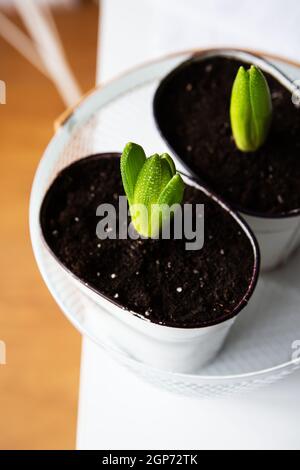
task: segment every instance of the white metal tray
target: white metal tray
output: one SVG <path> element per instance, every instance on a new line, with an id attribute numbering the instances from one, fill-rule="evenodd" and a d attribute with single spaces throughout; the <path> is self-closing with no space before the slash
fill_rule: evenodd
<path id="1" fill-rule="evenodd" d="M 156 128 L 152 112 L 153 95 L 161 78 L 180 63 L 190 57 L 190 52 L 152 62 L 128 73 L 87 96 L 58 130 L 47 148 L 38 168 L 32 190 L 30 210 L 30 226 L 33 249 L 42 275 L 53 296 L 68 318 L 81 333 L 90 337 L 129 369 L 149 382 L 174 392 L 201 397 L 225 396 L 234 392 L 250 390 L 276 381 L 300 368 L 297 352 L 300 348 L 300 253 L 295 255 L 288 265 L 273 273 L 261 277 L 254 297 L 249 306 L 237 321 L 223 351 L 214 362 L 194 376 L 169 373 L 158 371 L 136 361 L 117 349 L 97 314 L 97 307 L 85 298 L 70 282 L 66 274 L 61 272 L 43 245 L 40 235 L 39 220 L 39 209 L 46 191 L 59 171 L 76 160 L 93 153 L 113 151 L 121 151 L 127 141 L 136 141 L 143 145 L 147 154 L 167 151 L 166 145 L 161 138 Z M 300 72 L 297 68 L 280 61 L 274 61 L 291 79 L 296 79 Z"/>

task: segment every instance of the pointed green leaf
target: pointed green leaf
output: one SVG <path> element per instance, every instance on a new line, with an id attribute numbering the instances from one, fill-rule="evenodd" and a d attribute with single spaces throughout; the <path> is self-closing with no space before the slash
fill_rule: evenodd
<path id="1" fill-rule="evenodd" d="M 231 101 L 231 122 L 233 134 L 238 148 L 243 151 L 250 151 L 252 147 L 252 139 L 250 139 L 251 133 L 251 123 L 252 117 L 251 104 L 249 90 L 249 75 L 243 66 L 240 68 L 233 86 Z"/>
<path id="2" fill-rule="evenodd" d="M 151 231 L 152 237 L 157 235 L 160 231 L 164 223 L 170 223 L 174 215 L 174 211 L 169 209 L 173 209 L 175 205 L 180 205 L 182 201 L 184 192 L 184 183 L 180 175 L 176 174 L 169 182 L 164 189 L 160 195 L 156 205 L 152 206 L 151 217 Z"/>
<path id="3" fill-rule="evenodd" d="M 164 158 L 160 157 L 161 159 L 161 172 L 162 170 L 161 182 L 160 193 L 162 192 L 172 178 L 173 176 L 173 170 L 170 166 L 169 162 Z M 176 174 L 176 169 L 175 172 Z"/>
<path id="4" fill-rule="evenodd" d="M 176 168 L 173 160 L 170 156 L 169 154 L 165 153 L 161 155 L 161 158 L 163 162 L 167 163 L 170 169 L 170 172 L 173 177 L 176 173 Z"/>
<path id="5" fill-rule="evenodd" d="M 128 199 L 129 204 L 133 203 L 134 192 L 135 186 L 139 175 L 143 167 L 146 160 L 146 156 L 144 151 L 142 147 L 136 144 L 132 143 L 128 143 L 125 147 L 121 157 L 120 165 L 123 184 L 126 195 Z"/>
<path id="6" fill-rule="evenodd" d="M 134 196 L 134 204 L 143 204 L 147 207 L 157 201 L 160 192 L 162 171 L 161 168 L 161 160 L 157 154 L 147 159 L 140 173 L 135 187 Z"/>
<path id="7" fill-rule="evenodd" d="M 270 90 L 264 74 L 256 67 L 252 66 L 249 72 L 250 78 L 250 95 L 253 118 L 253 140 L 255 148 L 259 148 L 265 141 L 268 134 L 271 122 L 272 112 L 272 102 Z"/>
<path id="8" fill-rule="evenodd" d="M 135 144 L 129 143 L 125 148 L 121 160 L 121 171 L 124 188 L 128 198 L 132 222 L 135 228 L 142 236 L 149 237 L 155 237 L 159 234 L 163 217 L 162 208 L 171 207 L 175 204 L 180 204 L 183 198 L 184 184 L 181 178 L 176 172 L 176 168 L 172 159 L 167 153 L 160 156 L 156 154 L 147 159 L 142 148 Z M 158 217 L 152 217 L 158 214 Z"/>
<path id="9" fill-rule="evenodd" d="M 131 211 L 132 221 L 137 231 L 142 235 L 147 237 L 151 237 L 151 206 L 156 203 L 160 193 L 162 172 L 161 167 L 161 158 L 157 154 L 147 159 L 139 175 L 134 192 L 133 204 L 130 209 Z M 146 210 L 146 212 L 142 210 L 140 206 L 143 206 Z"/>
<path id="10" fill-rule="evenodd" d="M 158 200 L 157 203 L 161 205 L 165 204 L 166 205 L 171 206 L 175 204 L 181 204 L 181 203 L 183 199 L 184 192 L 184 188 L 185 186 L 181 176 L 177 173 L 170 181 L 160 195 Z"/>
<path id="11" fill-rule="evenodd" d="M 244 67 L 240 67 L 232 89 L 230 113 L 232 130 L 237 147 L 244 152 L 252 152 L 257 150 L 265 141 L 267 137 L 270 125 L 272 114 L 272 107 L 270 91 L 266 79 L 260 70 L 256 67 L 252 66 L 250 70 L 246 71 Z"/>

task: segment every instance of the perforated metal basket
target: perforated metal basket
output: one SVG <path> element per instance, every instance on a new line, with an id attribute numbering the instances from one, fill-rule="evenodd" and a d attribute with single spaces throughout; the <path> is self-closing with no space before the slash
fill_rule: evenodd
<path id="1" fill-rule="evenodd" d="M 65 272 L 61 271 L 42 242 L 39 221 L 39 210 L 46 191 L 59 171 L 73 162 L 92 153 L 118 151 L 129 141 L 142 142 L 147 154 L 166 151 L 166 146 L 157 131 L 152 112 L 153 97 L 160 80 L 178 64 L 189 58 L 190 53 L 184 53 L 157 61 L 134 70 L 103 87 L 95 90 L 82 101 L 71 113 L 64 116 L 39 165 L 32 190 L 30 210 L 30 226 L 33 248 L 42 275 L 50 291 L 68 318 L 81 333 L 88 336 L 131 371 L 150 383 L 173 392 L 200 397 L 227 396 L 235 392 L 249 391 L 276 381 L 300 368 L 300 362 L 297 358 L 300 336 L 300 255 L 296 255 L 287 266 L 271 274 L 265 275 L 261 278 L 252 302 L 236 323 L 223 351 L 215 361 L 196 375 L 182 375 L 159 371 L 136 361 L 118 349 L 101 323 L 97 306 L 87 299 L 73 285 Z M 276 64 L 292 79 L 296 79 L 300 69 L 277 60 Z"/>

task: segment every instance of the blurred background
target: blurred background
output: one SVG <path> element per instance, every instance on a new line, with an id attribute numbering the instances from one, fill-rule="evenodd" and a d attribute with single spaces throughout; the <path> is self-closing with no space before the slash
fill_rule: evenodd
<path id="1" fill-rule="evenodd" d="M 48 292 L 36 267 L 31 248 L 28 225 L 28 207 L 31 186 L 35 171 L 45 147 L 53 134 L 53 123 L 66 106 L 52 81 L 34 66 L 11 44 L 2 37 L 3 25 L 0 21 L 0 79 L 5 81 L 7 89 L 6 105 L 0 105 L 0 149 L 1 161 L 0 184 L 1 237 L 0 254 L 1 263 L 0 298 L 0 340 L 5 341 L 7 350 L 7 365 L 0 368 L 0 449 L 60 449 L 75 448 L 75 439 L 80 359 L 80 336 L 64 317 Z M 83 93 L 95 84 L 98 8 L 94 1 L 81 1 L 57 0 L 53 2 L 52 11 L 70 66 Z M 0 12 L 25 32 L 24 24 L 13 6 L 7 9 L 2 6 L 14 3 L 1 0 Z"/>
<path id="2" fill-rule="evenodd" d="M 6 104 L 0 105 L 0 149 L 1 161 L 0 184 L 1 235 L 0 256 L 1 261 L 0 298 L 0 340 L 5 342 L 7 350 L 7 365 L 0 365 L 0 449 L 66 449 L 75 447 L 81 340 L 79 335 L 63 316 L 44 285 L 36 266 L 31 249 L 28 226 L 28 208 L 31 184 L 40 158 L 53 133 L 54 120 L 97 82 L 105 80 L 130 67 L 163 54 L 185 49 L 221 46 L 232 46 L 266 52 L 300 62 L 300 7 L 299 0 L 262 0 L 254 3 L 235 0 L 103 0 L 0 0 L 0 80 L 6 83 Z M 101 23 L 98 35 L 99 12 Z"/>

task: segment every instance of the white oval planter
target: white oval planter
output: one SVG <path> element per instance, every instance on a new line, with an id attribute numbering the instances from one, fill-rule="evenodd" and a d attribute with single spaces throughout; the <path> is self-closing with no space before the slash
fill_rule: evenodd
<path id="1" fill-rule="evenodd" d="M 190 329 L 172 328 L 155 324 L 138 317 L 132 313 L 124 310 L 91 290 L 73 278 L 73 282 L 85 296 L 87 301 L 86 307 L 94 309 L 95 316 L 94 321 L 100 322 L 110 340 L 116 349 L 123 352 L 128 356 L 140 362 L 161 370 L 180 373 L 195 373 L 208 363 L 214 359 L 221 349 L 230 330 L 235 321 L 235 317 L 219 324 L 204 328 Z"/>
<path id="2" fill-rule="evenodd" d="M 284 214 L 281 216 L 264 216 L 261 214 L 251 214 L 238 208 L 236 208 L 249 225 L 257 239 L 259 244 L 261 255 L 261 271 L 269 271 L 275 269 L 288 260 L 289 256 L 300 246 L 300 209 L 290 214 Z M 265 59 L 247 52 L 239 50 L 221 48 L 213 50 L 201 51 L 177 67 L 162 80 L 154 99 L 154 116 L 157 127 L 162 137 L 171 149 L 170 143 L 166 140 L 157 123 L 156 112 L 156 101 L 160 89 L 177 70 L 194 61 L 201 61 L 208 58 L 223 57 L 231 58 L 247 63 L 251 63 L 257 66 L 262 70 L 272 76 L 292 93 L 295 91 L 295 84 L 283 73 L 276 67 Z M 198 177 L 176 153 L 173 148 L 174 160 L 181 164 L 187 173 L 197 178 Z"/>
<path id="3" fill-rule="evenodd" d="M 175 328 L 155 324 L 140 316 L 121 307 L 115 302 L 109 299 L 89 286 L 67 269 L 50 249 L 43 236 L 42 230 L 40 227 L 40 235 L 58 270 L 64 275 L 83 293 L 86 300 L 86 307 L 95 310 L 94 320 L 101 329 L 105 331 L 105 335 L 114 347 L 140 362 L 162 370 L 180 373 L 195 373 L 205 365 L 214 359 L 219 352 L 238 314 L 247 306 L 256 286 L 259 273 L 260 259 L 259 251 L 256 241 L 248 227 L 239 216 L 235 213 L 215 195 L 186 176 L 182 176 L 186 183 L 195 187 L 211 199 L 230 215 L 236 222 L 249 240 L 253 250 L 253 265 L 252 278 L 247 290 L 240 302 L 230 313 L 225 313 L 217 322 L 198 328 Z"/>
<path id="4" fill-rule="evenodd" d="M 252 215 L 242 214 L 252 229 L 259 243 L 261 254 L 261 266 L 264 271 L 269 271 L 274 269 L 285 263 L 293 252 L 300 246 L 300 215 L 298 215 L 274 218 L 260 217 Z"/>

